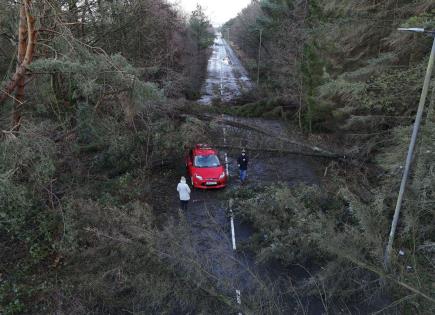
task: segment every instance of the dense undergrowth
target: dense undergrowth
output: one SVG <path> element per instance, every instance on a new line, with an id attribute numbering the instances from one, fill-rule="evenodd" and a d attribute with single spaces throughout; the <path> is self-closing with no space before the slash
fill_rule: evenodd
<path id="1" fill-rule="evenodd" d="M 343 134 L 359 131 L 361 126 L 366 129 L 371 128 L 369 120 L 376 119 L 375 128 L 393 127 L 399 123 L 406 124 L 410 122 L 409 115 L 415 111 L 411 105 L 417 102 L 431 41 L 429 37 L 399 33 L 397 27 L 418 26 L 430 28 L 434 26 L 434 7 L 432 1 L 386 1 L 375 3 L 371 1 L 282 1 L 267 0 L 254 2 L 222 27 L 223 33 L 229 29 L 231 41 L 253 77 L 257 76 L 259 34 L 262 30 L 259 97 L 282 98 L 274 107 L 292 104 L 288 109 L 292 114 L 291 119 L 299 120 L 305 130 L 339 131 Z M 256 115 L 271 111 L 268 107 L 262 112 L 251 112 Z"/>
<path id="2" fill-rule="evenodd" d="M 278 261 L 283 267 L 304 266 L 309 274 L 307 280 L 300 282 L 295 290 L 299 295 L 320 298 L 326 305 L 325 310 L 336 311 L 337 304 L 346 305 L 352 309 L 356 306 L 369 312 L 373 312 L 385 307 L 385 313 L 423 314 L 432 313 L 434 305 L 430 298 L 433 269 L 428 262 L 431 256 L 426 247 L 415 248 L 418 235 L 412 234 L 428 220 L 433 220 L 433 214 L 427 213 L 419 217 L 408 214 L 403 227 L 406 232 L 402 233 L 397 245 L 405 253 L 403 257 L 395 253 L 393 259 L 394 278 L 390 276 L 383 270 L 383 258 L 386 236 L 390 224 L 385 209 L 388 204 L 388 193 L 380 192 L 375 199 L 367 203 L 362 202 L 360 198 L 339 185 L 328 188 L 342 189 L 334 193 L 328 189 L 301 185 L 293 187 L 279 184 L 258 189 L 254 192 L 236 193 L 236 213 L 244 220 L 253 226 L 256 231 L 246 246 L 255 254 L 257 264 L 264 265 Z M 425 230 L 425 239 L 434 231 Z M 410 290 L 408 286 L 420 293 Z"/>
<path id="3" fill-rule="evenodd" d="M 11 113 L 19 108 L 11 96 L 1 108 L 0 178 L 0 314 L 45 314 L 58 312 L 71 314 L 172 313 L 176 310 L 187 313 L 197 311 L 208 313 L 228 306 L 198 284 L 165 261 L 168 257 L 160 253 L 161 226 L 165 219 L 176 215 L 163 207 L 156 182 L 161 175 L 162 164 L 173 170 L 184 153 L 184 147 L 205 136 L 196 122 L 178 116 L 187 99 L 197 97 L 209 52 L 207 47 L 213 38 L 208 21 L 200 7 L 187 19 L 163 0 L 123 2 L 101 1 L 69 1 L 66 6 L 48 1 L 35 2 L 30 8 L 40 28 L 36 58 L 28 68 L 28 82 L 19 130 L 11 124 Z M 2 86 L 11 78 L 15 56 L 17 14 L 21 4 L 8 1 L 1 1 L 1 49 L 0 67 L 4 73 Z M 136 23 L 144 18 L 145 23 Z"/>
<path id="4" fill-rule="evenodd" d="M 23 125 L 18 135 L 8 135 L 0 144 L 2 161 L 1 170 L 0 201 L 2 205 L 0 226 L 1 232 L 1 309 L 4 314 L 50 313 L 57 309 L 67 313 L 122 313 L 127 311 L 139 311 L 149 313 L 161 313 L 190 308 L 198 303 L 190 299 L 198 295 L 197 286 L 173 274 L 174 270 L 166 266 L 152 246 L 160 233 L 156 228 L 162 220 L 162 213 L 154 212 L 155 192 L 153 185 L 163 159 L 166 166 L 182 157 L 184 144 L 197 138 L 185 125 L 183 120 L 173 119 L 174 101 L 162 100 L 153 101 L 156 107 L 137 111 L 131 120 L 117 102 L 104 102 L 104 108 L 97 111 L 86 102 L 68 113 L 61 111 L 62 121 L 57 120 L 53 113 L 32 113 L 32 120 Z M 164 103 L 165 109 L 157 109 Z M 210 300 L 207 307 L 214 305 Z"/>
<path id="5" fill-rule="evenodd" d="M 425 118 L 414 161 L 412 178 L 407 190 L 394 247 L 393 267 L 385 274 L 383 259 L 417 105 L 432 43 L 432 37 L 398 32 L 397 27 L 435 27 L 434 1 L 283 1 L 266 0 L 253 2 L 235 18 L 222 27 L 224 33 L 231 33 L 230 42 L 254 78 L 257 73 L 260 30 L 262 38 L 258 100 L 227 110 L 234 114 L 250 117 L 273 117 L 287 120 L 305 131 L 332 136 L 349 152 L 363 162 L 355 162 L 354 167 L 341 165 L 325 164 L 321 188 L 273 186 L 247 196 L 240 196 L 239 213 L 254 226 L 258 232 L 250 244 L 259 262 L 276 259 L 286 265 L 314 263 L 321 268 L 315 277 L 325 290 L 329 300 L 342 299 L 350 303 L 382 296 L 386 292 L 390 294 L 392 303 L 385 309 L 384 313 L 425 314 L 433 313 L 434 307 L 433 283 L 434 279 L 433 228 L 434 212 L 430 205 L 434 202 L 433 149 L 433 107 L 435 101 L 433 79 L 425 111 Z"/>

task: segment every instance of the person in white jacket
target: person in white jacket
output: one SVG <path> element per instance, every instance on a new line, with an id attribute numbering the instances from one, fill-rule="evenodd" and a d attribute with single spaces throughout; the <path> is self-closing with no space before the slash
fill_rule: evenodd
<path id="1" fill-rule="evenodd" d="M 177 187 L 177 191 L 179 192 L 179 196 L 181 205 L 181 209 L 186 211 L 187 210 L 187 206 L 190 199 L 190 195 L 191 191 L 190 188 L 186 182 L 186 180 L 184 176 L 182 176 L 180 182 Z"/>

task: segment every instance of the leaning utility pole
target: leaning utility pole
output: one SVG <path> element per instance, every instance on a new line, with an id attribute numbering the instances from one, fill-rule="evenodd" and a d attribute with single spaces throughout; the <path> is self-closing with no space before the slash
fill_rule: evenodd
<path id="1" fill-rule="evenodd" d="M 257 87 L 259 86 L 260 80 L 260 68 L 261 54 L 262 38 L 262 34 L 263 30 L 261 28 L 260 30 L 260 37 L 259 42 L 258 55 L 257 72 Z"/>
<path id="2" fill-rule="evenodd" d="M 408 31 L 428 34 L 434 37 L 434 39 L 429 61 L 425 78 L 422 91 L 419 105 L 414 125 L 413 132 L 410 143 L 405 166 L 395 210 L 390 232 L 389 239 L 384 258 L 385 269 L 389 269 L 390 265 L 392 249 L 397 225 L 400 213 L 405 190 L 412 162 L 415 147 L 422 118 L 427 95 L 428 93 L 430 82 L 435 59 L 435 31 L 429 31 L 419 28 L 400 28 L 399 31 Z"/>

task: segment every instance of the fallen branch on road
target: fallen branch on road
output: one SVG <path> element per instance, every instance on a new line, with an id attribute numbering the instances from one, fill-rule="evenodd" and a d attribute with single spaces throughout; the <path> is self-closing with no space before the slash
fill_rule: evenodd
<path id="1" fill-rule="evenodd" d="M 346 155 L 343 153 L 339 153 L 331 152 L 327 150 L 314 145 L 307 144 L 303 143 L 284 137 L 270 133 L 261 128 L 248 124 L 239 121 L 235 121 L 219 117 L 214 117 L 207 115 L 195 115 L 200 118 L 206 120 L 211 121 L 215 120 L 216 123 L 230 126 L 242 129 L 256 132 L 266 136 L 274 138 L 275 140 L 279 140 L 288 144 L 300 147 L 313 152 L 311 156 L 321 156 L 333 158 L 346 158 Z M 289 153 L 292 153 L 291 149 Z"/>
<path id="2" fill-rule="evenodd" d="M 257 148 L 246 146 L 248 147 L 244 147 L 246 150 L 256 152 L 254 151 L 261 152 L 282 153 L 298 155 L 305 156 L 318 157 L 339 160 L 346 160 L 346 156 L 337 154 L 330 153 L 316 152 L 305 152 L 298 150 L 279 149 L 271 148 Z M 226 149 L 231 149 L 240 150 L 240 146 L 226 145 L 214 144 L 213 146 L 217 148 Z"/>

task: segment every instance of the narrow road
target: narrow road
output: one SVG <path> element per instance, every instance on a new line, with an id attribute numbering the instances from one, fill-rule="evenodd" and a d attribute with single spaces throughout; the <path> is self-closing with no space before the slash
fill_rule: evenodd
<path id="1" fill-rule="evenodd" d="M 185 225 L 184 238 L 181 249 L 176 249 L 172 256 L 178 257 L 174 263 L 184 268 L 186 273 L 193 277 L 214 283 L 213 287 L 230 300 L 235 309 L 240 308 L 236 313 L 242 314 L 244 310 L 255 308 L 256 312 L 265 305 L 270 305 L 259 313 L 268 314 L 285 314 L 289 313 L 320 314 L 323 309 L 314 301 L 310 301 L 306 309 L 298 309 L 288 296 L 283 299 L 283 293 L 275 292 L 277 282 L 284 282 L 288 274 L 283 277 L 278 266 L 266 265 L 258 265 L 254 256 L 243 249 L 243 244 L 248 241 L 253 232 L 252 228 L 240 220 L 232 211 L 231 193 L 240 190 L 248 191 L 254 187 L 268 185 L 280 182 L 292 185 L 303 182 L 310 184 L 316 183 L 317 180 L 309 159 L 283 154 L 250 154 L 250 165 L 248 173 L 248 184 L 242 187 L 239 182 L 236 159 L 241 152 L 220 152 L 221 161 L 227 161 L 230 180 L 227 189 L 215 191 L 193 191 L 187 212 L 181 214 L 181 225 Z M 215 98 L 228 103 L 254 87 L 242 65 L 232 50 L 219 33 L 215 41 L 208 67 L 208 76 L 203 88 L 203 94 L 199 104 L 210 105 Z M 216 143 L 223 143 L 230 146 L 239 147 L 258 141 L 261 137 L 253 131 L 229 125 L 211 123 L 209 133 L 216 135 Z M 273 135 L 286 136 L 288 132 L 281 122 L 261 119 L 248 119 L 249 123 L 268 129 Z M 175 209 L 178 208 L 178 200 L 174 197 L 173 204 Z"/>
<path id="2" fill-rule="evenodd" d="M 207 78 L 202 89 L 202 96 L 198 103 L 206 105 L 211 105 L 214 99 L 220 100 L 222 102 L 229 102 L 234 99 L 249 91 L 253 88 L 253 84 L 249 77 L 247 72 L 234 52 L 220 33 L 218 33 L 213 44 L 213 51 L 208 63 Z"/>

